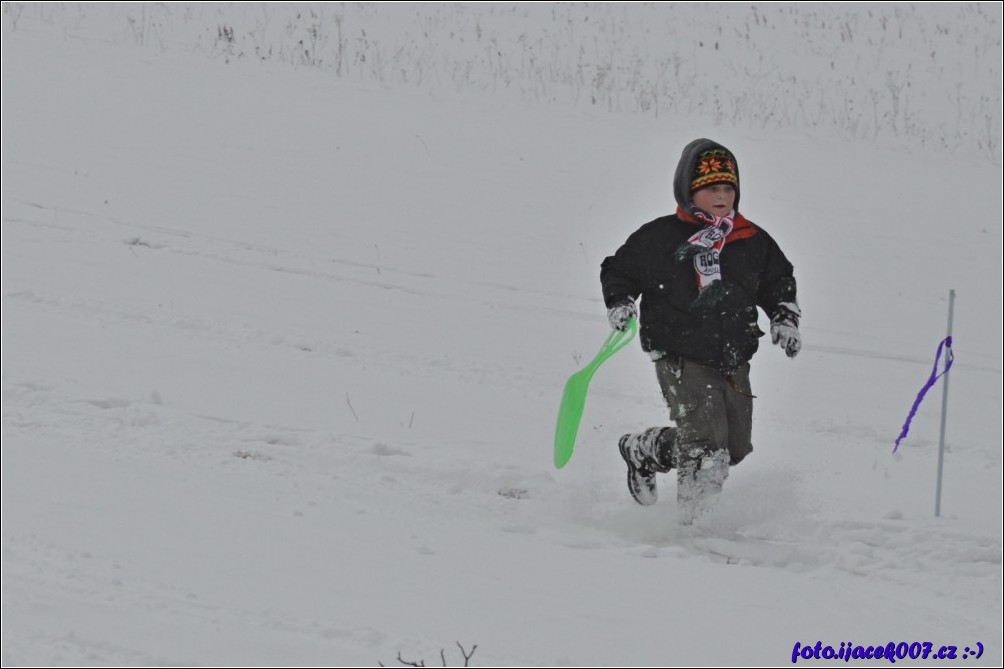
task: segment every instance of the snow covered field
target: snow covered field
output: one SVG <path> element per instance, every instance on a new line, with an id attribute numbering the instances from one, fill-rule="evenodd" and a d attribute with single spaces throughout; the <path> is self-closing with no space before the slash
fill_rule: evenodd
<path id="1" fill-rule="evenodd" d="M 888 133 L 861 141 L 829 128 L 718 126 L 691 114 L 617 112 L 570 100 L 531 102 L 509 90 L 472 91 L 336 76 L 328 69 L 207 56 L 179 46 L 107 39 L 25 16 L 3 22 L 2 223 L 2 475 L 3 665 L 116 664 L 393 665 L 398 658 L 462 665 L 459 641 L 478 665 L 686 665 L 791 663 L 794 645 L 925 643 L 958 646 L 959 664 L 994 666 L 1002 662 L 1002 623 L 1000 6 L 996 4 L 997 68 L 972 73 L 996 100 L 997 150 L 946 149 Z M 684 143 L 709 135 L 734 150 L 741 164 L 743 213 L 772 233 L 797 268 L 805 348 L 794 362 L 766 342 L 753 363 L 755 453 L 730 475 L 720 506 L 692 528 L 677 525 L 673 477 L 660 478 L 662 500 L 651 509 L 636 506 L 626 491 L 616 437 L 667 420 L 651 363 L 635 344 L 605 365 L 593 381 L 575 456 L 561 472 L 550 464 L 554 422 L 564 380 L 589 360 L 608 332 L 598 281 L 599 263 L 641 224 L 672 209 L 671 175 Z M 957 290 L 942 517 L 933 517 L 941 386 L 929 395 L 897 455 L 891 447 L 945 333 L 948 290 Z M 936 86 L 923 69 L 913 86 Z M 982 658 L 960 658 L 980 641 Z"/>

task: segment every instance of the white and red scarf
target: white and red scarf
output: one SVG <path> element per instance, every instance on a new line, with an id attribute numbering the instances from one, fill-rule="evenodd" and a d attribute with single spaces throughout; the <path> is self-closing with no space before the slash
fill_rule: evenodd
<path id="1" fill-rule="evenodd" d="M 756 233 L 756 229 L 740 214 L 734 211 L 723 217 L 716 216 L 696 207 L 691 207 L 689 212 L 684 212 L 683 208 L 678 208 L 677 214 L 684 221 L 701 226 L 676 252 L 679 257 L 693 256 L 696 277 L 700 294 L 721 280 L 721 253 L 726 243 L 750 237 Z"/>

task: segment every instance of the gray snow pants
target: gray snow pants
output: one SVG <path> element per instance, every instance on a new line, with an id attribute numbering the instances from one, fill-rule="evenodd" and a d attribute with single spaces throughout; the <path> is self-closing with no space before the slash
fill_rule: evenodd
<path id="1" fill-rule="evenodd" d="M 672 435 L 674 460 L 671 466 L 684 470 L 696 445 L 709 452 L 727 451 L 730 465 L 736 465 L 752 451 L 751 437 L 752 427 L 752 395 L 749 378 L 749 363 L 745 364 L 732 376 L 726 377 L 720 371 L 677 357 L 667 357 L 655 362 L 657 376 L 672 419 L 676 422 L 676 429 Z"/>
<path id="2" fill-rule="evenodd" d="M 677 468 L 682 494 L 685 483 L 689 484 L 700 469 L 720 462 L 724 470 L 720 476 L 723 482 L 728 467 L 738 464 L 751 452 L 752 402 L 748 363 L 732 376 L 726 377 L 720 371 L 671 355 L 655 362 L 656 372 L 665 399 L 676 427 L 651 428 L 638 435 L 642 451 L 655 470 L 664 473 Z"/>

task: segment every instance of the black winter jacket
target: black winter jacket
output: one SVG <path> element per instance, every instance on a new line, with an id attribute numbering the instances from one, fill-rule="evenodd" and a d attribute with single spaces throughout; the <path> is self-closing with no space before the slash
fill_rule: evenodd
<path id="1" fill-rule="evenodd" d="M 692 258 L 678 258 L 675 253 L 699 228 L 670 214 L 646 224 L 636 231 L 614 255 L 602 262 L 601 278 L 604 300 L 608 308 L 626 300 L 634 300 L 641 296 L 640 319 L 640 337 L 643 350 L 678 356 L 718 369 L 727 375 L 734 373 L 753 356 L 764 333 L 757 325 L 757 305 L 773 318 L 780 303 L 796 303 L 796 286 L 792 266 L 773 239 L 757 225 L 752 236 L 727 242 L 721 253 L 721 278 L 725 296 L 713 306 L 697 306 L 698 286 Z"/>

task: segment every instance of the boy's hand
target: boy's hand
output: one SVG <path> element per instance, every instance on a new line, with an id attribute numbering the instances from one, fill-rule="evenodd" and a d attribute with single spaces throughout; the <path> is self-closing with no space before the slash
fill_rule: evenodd
<path id="1" fill-rule="evenodd" d="M 797 328 L 789 325 L 777 323 L 771 323 L 771 330 L 772 342 L 781 346 L 789 358 L 794 358 L 800 350 L 801 346 L 801 341 L 800 334 Z"/>
<path id="2" fill-rule="evenodd" d="M 799 352 L 801 348 L 801 338 L 798 328 L 800 316 L 800 309 L 796 303 L 781 303 L 772 318 L 770 327 L 772 342 L 781 346 L 789 358 L 794 358 Z"/>
<path id="3" fill-rule="evenodd" d="M 622 332 L 626 327 L 629 321 L 637 317 L 637 312 L 635 304 L 631 299 L 617 304 L 608 310 L 608 318 L 611 328 Z"/>

